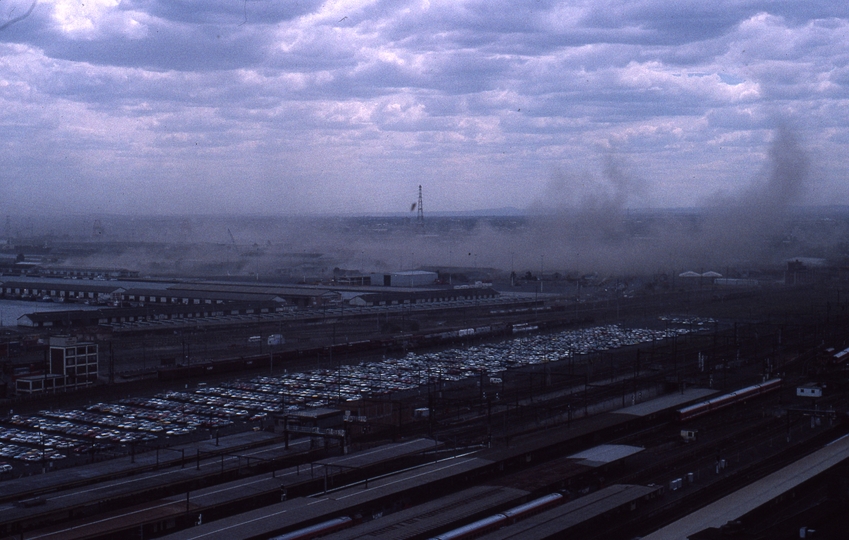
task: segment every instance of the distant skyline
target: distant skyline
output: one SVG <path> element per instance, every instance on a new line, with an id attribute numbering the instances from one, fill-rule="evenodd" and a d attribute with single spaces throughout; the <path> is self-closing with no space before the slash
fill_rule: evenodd
<path id="1" fill-rule="evenodd" d="M 737 200 L 754 207 L 776 185 L 783 194 L 765 203 L 774 206 L 849 204 L 849 7 L 843 2 L 738 1 L 708 2 L 659 0 L 571 2 L 433 1 L 349 1 L 5 0 L 0 8 L 0 213 L 13 215 L 204 214 L 304 215 L 405 213 L 423 185 L 425 214 L 514 208 L 533 213 L 563 208 L 656 208 L 701 206 Z"/>

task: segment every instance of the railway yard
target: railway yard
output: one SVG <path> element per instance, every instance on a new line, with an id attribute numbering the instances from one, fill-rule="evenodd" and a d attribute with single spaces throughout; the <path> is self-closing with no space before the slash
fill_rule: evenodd
<path id="1" fill-rule="evenodd" d="M 811 287 L 721 296 L 696 292 L 669 298 L 565 307 L 537 300 L 525 310 L 479 306 L 441 307 L 438 317 L 416 314 L 421 330 L 412 334 L 401 324 L 396 338 L 359 348 L 381 315 L 351 310 L 298 326 L 300 333 L 331 338 L 235 359 L 240 367 L 172 366 L 82 393 L 19 401 L 0 420 L 0 457 L 8 466 L 0 475 L 0 538 L 119 539 L 471 538 L 655 538 L 796 538 L 804 526 L 812 538 L 826 538 L 849 498 L 849 429 L 844 370 L 836 355 L 849 346 L 845 306 L 833 289 Z M 822 389 L 815 399 L 799 396 L 798 387 Z M 264 335 L 282 327 L 280 321 L 267 321 Z"/>

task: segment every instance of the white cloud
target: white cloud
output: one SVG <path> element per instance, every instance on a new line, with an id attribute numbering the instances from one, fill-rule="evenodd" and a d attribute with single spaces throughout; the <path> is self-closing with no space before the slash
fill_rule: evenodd
<path id="1" fill-rule="evenodd" d="M 754 175 L 765 159 L 769 131 L 782 119 L 797 128 L 803 145 L 819 156 L 817 174 L 839 178 L 848 165 L 849 14 L 840 2 L 808 6 L 753 1 L 720 3 L 639 1 L 567 2 L 346 1 L 290 3 L 85 0 L 81 2 L 40 2 L 31 15 L 0 30 L 0 156 L 6 164 L 0 196 L 22 206 L 32 201 L 22 195 L 35 176 L 42 187 L 69 177 L 81 186 L 77 204 L 144 212 L 246 209 L 257 212 L 298 211 L 298 196 L 309 210 L 352 208 L 382 212 L 405 206 L 418 183 L 426 183 L 438 210 L 527 205 L 537 196 L 553 170 L 601 170 L 606 155 L 619 155 L 635 175 L 647 179 L 643 202 L 650 204 L 693 204 L 701 194 L 739 189 L 741 172 Z M 162 205 L 138 194 L 145 189 L 179 196 L 181 203 Z M 16 12 L 28 10 L 29 2 L 13 0 Z M 282 206 L 271 201 L 284 194 L 295 195 Z"/>
<path id="2" fill-rule="evenodd" d="M 120 4 L 119 0 L 52 0 L 52 17 L 58 29 L 72 39 L 93 39 L 108 36 L 123 37 L 131 39 L 138 39 L 144 37 L 147 33 L 147 27 L 143 21 L 148 17 L 144 12 L 123 11 L 119 8 Z"/>

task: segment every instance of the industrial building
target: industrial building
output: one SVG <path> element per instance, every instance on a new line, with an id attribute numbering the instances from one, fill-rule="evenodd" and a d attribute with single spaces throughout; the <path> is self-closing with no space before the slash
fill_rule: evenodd
<path id="1" fill-rule="evenodd" d="M 68 301 L 73 302 L 108 303 L 119 301 L 125 289 L 113 283 L 109 283 L 74 280 L 63 280 L 59 281 L 39 280 L 28 281 L 16 280 L 0 281 L 0 290 L 5 298 L 22 299 L 47 299 L 60 302 Z"/>
<path id="2" fill-rule="evenodd" d="M 464 289 L 440 289 L 403 292 L 367 292 L 351 297 L 348 302 L 353 306 L 376 306 L 406 304 L 431 304 L 441 302 L 474 301 L 484 299 L 490 299 L 498 297 L 499 293 L 491 288 L 466 288 Z"/>
<path id="3" fill-rule="evenodd" d="M 292 307 L 309 307 L 338 303 L 341 299 L 339 292 L 318 288 L 286 287 L 264 285 L 208 283 L 191 283 L 99 281 L 71 279 L 59 279 L 21 278 L 0 282 L 0 294 L 6 298 L 86 303 L 101 305 L 118 305 L 125 303 L 142 306 L 149 305 L 188 305 L 273 302 Z"/>
<path id="4" fill-rule="evenodd" d="M 200 298 L 204 299 L 213 298 L 244 300 L 260 300 L 259 296 L 277 297 L 287 305 L 294 307 L 311 307 L 337 303 L 341 300 L 340 294 L 329 289 L 305 287 L 287 287 L 258 284 L 205 283 L 184 283 L 168 285 L 167 289 L 172 296 L 191 299 Z M 240 298 L 227 297 L 228 294 L 242 295 Z"/>
<path id="5" fill-rule="evenodd" d="M 222 305 L 185 305 L 181 304 L 135 307 L 41 312 L 25 314 L 18 318 L 17 325 L 35 328 L 56 328 L 102 326 L 138 322 L 158 323 L 169 321 L 240 315 L 252 315 L 272 313 L 282 309 L 276 302 L 237 303 Z"/>
<path id="6" fill-rule="evenodd" d="M 399 287 L 419 287 L 432 285 L 438 280 L 438 275 L 436 272 L 418 270 L 414 271 L 403 271 L 379 274 L 371 274 L 371 285 Z"/>
<path id="7" fill-rule="evenodd" d="M 76 338 L 64 336 L 50 337 L 48 370 L 46 374 L 19 378 L 15 381 L 17 394 L 47 393 L 75 389 L 96 384 L 98 375 L 98 345 L 90 342 L 77 342 Z"/>
<path id="8" fill-rule="evenodd" d="M 40 267 L 39 274 L 46 277 L 94 278 L 109 279 L 139 278 L 139 271 L 122 268 L 92 267 L 94 268 L 84 267 L 57 266 L 55 267 Z"/>
<path id="9" fill-rule="evenodd" d="M 232 303 L 267 302 L 274 302 L 281 305 L 287 305 L 286 300 L 281 296 L 271 293 L 266 294 L 262 293 L 209 291 L 183 291 L 175 289 L 160 290 L 143 288 L 125 290 L 120 296 L 122 301 L 141 306 L 148 305 L 216 305 Z"/>

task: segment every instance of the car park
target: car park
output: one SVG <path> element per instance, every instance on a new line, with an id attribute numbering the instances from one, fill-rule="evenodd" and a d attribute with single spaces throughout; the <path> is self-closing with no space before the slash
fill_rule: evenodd
<path id="1" fill-rule="evenodd" d="M 273 414 L 391 394 L 421 387 L 438 381 L 448 382 L 486 375 L 490 381 L 501 379 L 501 373 L 508 369 L 566 359 L 595 352 L 675 337 L 693 331 L 704 331 L 707 325 L 716 322 L 693 319 L 666 318 L 663 330 L 627 329 L 614 324 L 548 334 L 521 333 L 508 340 L 420 354 L 411 352 L 401 357 L 391 357 L 378 361 L 272 376 L 258 376 L 248 380 L 237 380 L 211 385 L 201 384 L 193 390 L 163 392 L 151 397 L 128 397 L 113 403 L 96 403 L 81 410 L 46 410 L 30 416 L 14 415 L 6 421 L 12 426 L 0 426 L 0 457 L 25 461 L 61 460 L 67 452 L 80 454 L 114 444 L 123 445 L 153 441 L 158 438 L 190 435 L 200 429 L 224 428 L 242 420 L 258 421 Z"/>

